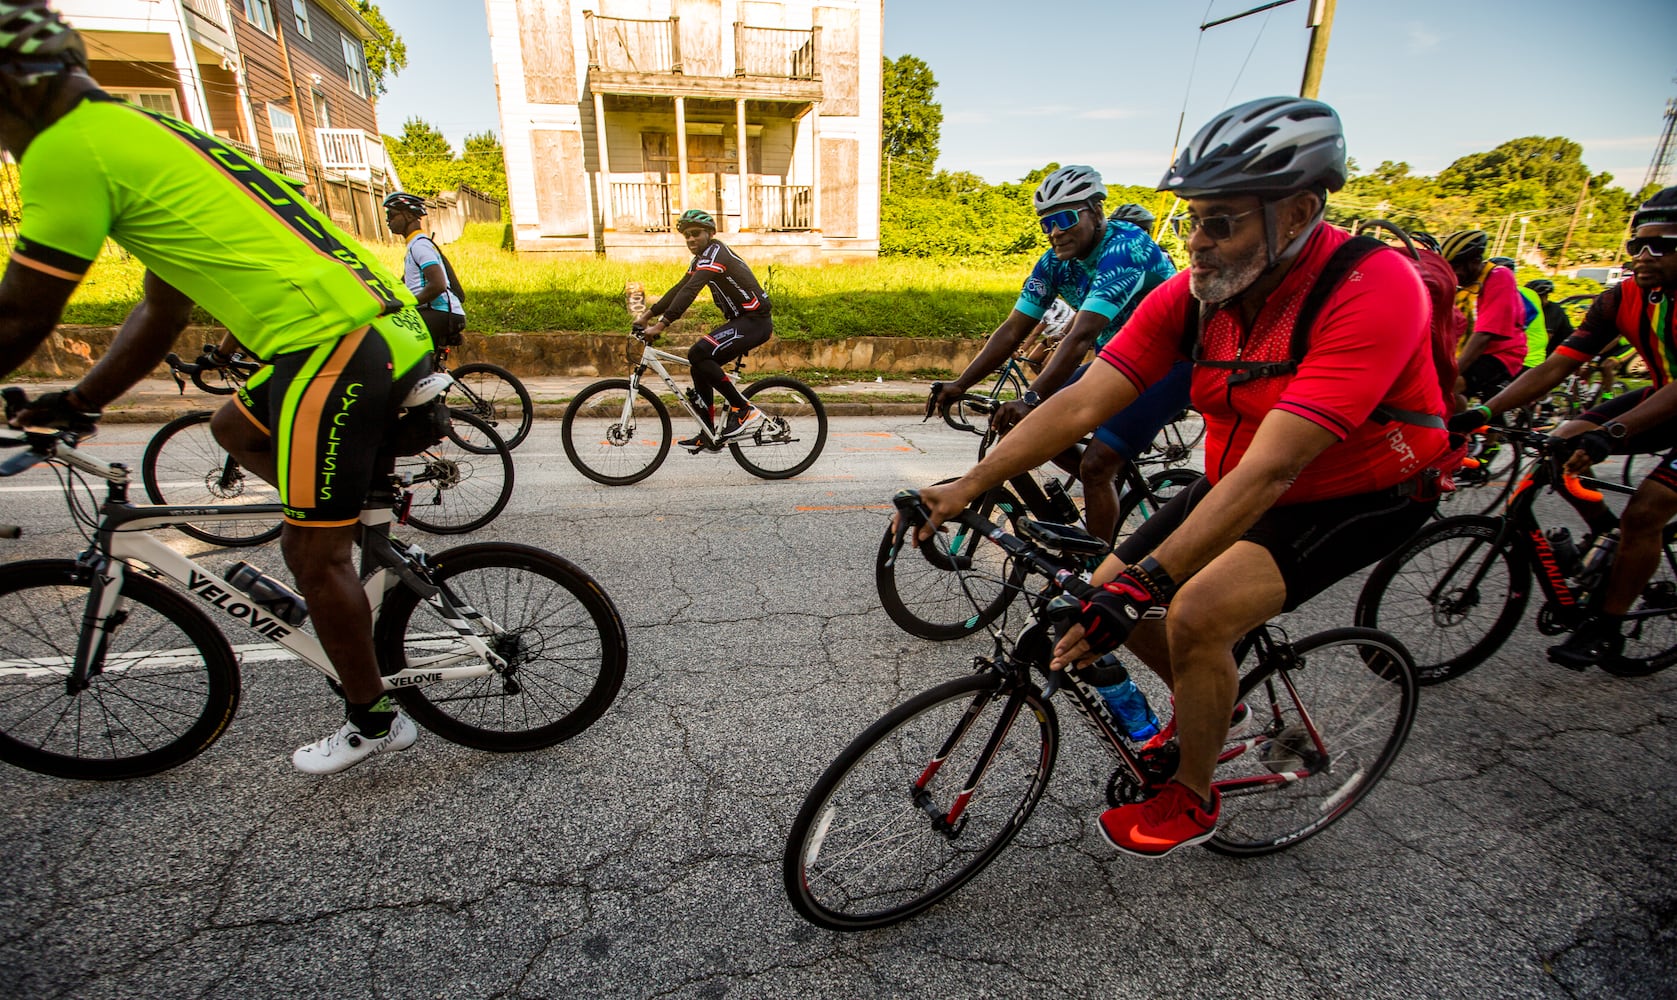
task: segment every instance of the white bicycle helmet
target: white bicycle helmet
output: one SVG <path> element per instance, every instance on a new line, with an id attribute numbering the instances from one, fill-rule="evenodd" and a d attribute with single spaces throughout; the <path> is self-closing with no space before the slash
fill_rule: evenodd
<path id="1" fill-rule="evenodd" d="M 1107 191 L 1099 173 L 1090 167 L 1081 165 L 1070 165 L 1062 167 L 1048 175 L 1039 185 L 1033 196 L 1033 206 L 1037 214 L 1041 215 L 1062 207 L 1083 204 L 1091 200 L 1105 200 Z"/>

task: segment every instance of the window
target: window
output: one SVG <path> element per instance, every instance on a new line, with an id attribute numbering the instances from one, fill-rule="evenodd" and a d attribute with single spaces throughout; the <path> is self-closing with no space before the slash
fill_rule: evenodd
<path id="1" fill-rule="evenodd" d="M 269 120 L 273 133 L 276 151 L 282 159 L 289 159 L 300 165 L 303 159 L 301 142 L 297 129 L 296 118 L 289 109 L 270 103 L 267 107 Z"/>
<path id="2" fill-rule="evenodd" d="M 329 103 L 327 97 L 319 91 L 312 91 L 312 97 L 316 120 L 316 127 L 320 129 L 331 129 L 332 127 Z"/>
<path id="3" fill-rule="evenodd" d="M 346 73 L 350 89 L 359 95 L 365 97 L 369 96 L 367 85 L 367 76 L 364 60 L 365 53 L 360 43 L 346 35 L 340 35 L 346 64 Z"/>
<path id="4" fill-rule="evenodd" d="M 162 89 L 114 90 L 107 91 L 116 98 L 135 104 L 148 110 L 168 115 L 178 119 L 180 115 L 177 94 L 171 90 Z"/>
<path id="5" fill-rule="evenodd" d="M 271 4 L 271 0 L 245 0 L 245 9 L 247 20 L 258 29 L 270 35 L 275 35 L 275 22 Z"/>
<path id="6" fill-rule="evenodd" d="M 297 31 L 305 38 L 312 38 L 310 29 L 308 9 L 306 0 L 292 0 Z"/>

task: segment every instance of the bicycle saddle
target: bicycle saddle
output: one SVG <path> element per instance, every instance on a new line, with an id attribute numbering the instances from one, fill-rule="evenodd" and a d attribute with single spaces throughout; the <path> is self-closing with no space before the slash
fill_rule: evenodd
<path id="1" fill-rule="evenodd" d="M 445 372 L 434 372 L 419 380 L 402 400 L 401 407 L 410 409 L 431 401 L 446 391 L 453 383 L 452 377 Z"/>
<path id="2" fill-rule="evenodd" d="M 1018 522 L 1018 535 L 1042 547 L 1072 555 L 1106 555 L 1111 547 L 1079 526 L 1024 518 Z"/>

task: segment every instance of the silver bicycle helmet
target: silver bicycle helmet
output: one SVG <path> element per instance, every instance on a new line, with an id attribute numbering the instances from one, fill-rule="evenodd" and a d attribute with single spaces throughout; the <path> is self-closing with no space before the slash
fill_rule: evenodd
<path id="1" fill-rule="evenodd" d="M 1115 220 L 1129 223 L 1141 229 L 1145 232 L 1151 233 L 1156 223 L 1156 215 L 1141 205 L 1133 203 L 1127 203 L 1116 208 L 1109 216 L 1109 220 Z"/>
<path id="2" fill-rule="evenodd" d="M 1057 208 L 1082 204 L 1092 200 L 1105 200 L 1107 191 L 1100 174 L 1091 167 L 1079 165 L 1063 166 L 1051 173 L 1040 183 L 1033 196 L 1033 206 L 1037 214 L 1045 214 Z"/>
<path id="3" fill-rule="evenodd" d="M 1322 102 L 1296 97 L 1269 97 L 1248 102 L 1218 114 L 1195 134 L 1157 186 L 1182 198 L 1243 194 L 1272 198 L 1315 187 L 1336 192 L 1347 182 L 1346 150 L 1340 118 L 1332 108 Z"/>

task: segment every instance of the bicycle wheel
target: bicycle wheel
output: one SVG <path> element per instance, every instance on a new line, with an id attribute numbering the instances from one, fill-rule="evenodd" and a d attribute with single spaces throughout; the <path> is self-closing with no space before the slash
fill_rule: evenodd
<path id="1" fill-rule="evenodd" d="M 772 377 L 757 381 L 743 390 L 743 395 L 764 414 L 763 419 L 752 432 L 729 442 L 730 451 L 737 462 L 754 476 L 773 480 L 791 478 L 807 470 L 819 457 L 827 437 L 828 423 L 824 407 L 816 393 L 804 383 L 788 377 Z"/>
<path id="2" fill-rule="evenodd" d="M 450 374 L 454 382 L 445 395 L 446 405 L 451 409 L 468 411 L 495 429 L 509 449 L 514 449 L 528 436 L 533 420 L 533 405 L 527 389 L 515 376 L 500 366 L 484 363 L 471 363 L 452 370 Z"/>
<path id="3" fill-rule="evenodd" d="M 1377 564 L 1360 592 L 1354 621 L 1360 626 L 1385 630 L 1404 644 L 1414 655 L 1419 683 L 1430 686 L 1457 677 L 1483 662 L 1499 648 L 1517 626 L 1529 598 L 1532 580 L 1529 565 L 1497 541 L 1503 522 L 1498 518 L 1462 515 L 1430 524 Z"/>
<path id="4" fill-rule="evenodd" d="M 1338 628 L 1291 643 L 1287 665 L 1277 670 L 1255 669 L 1241 681 L 1240 696 L 1263 731 L 1243 737 L 1248 745 L 1218 767 L 1214 780 L 1224 799 L 1215 835 L 1206 846 L 1219 853 L 1240 856 L 1263 854 L 1289 847 L 1320 832 L 1346 814 L 1371 791 L 1399 753 L 1414 719 L 1418 690 L 1412 660 L 1400 642 L 1374 629 Z"/>
<path id="5" fill-rule="evenodd" d="M 1632 608 L 1624 629 L 1627 637 L 1622 660 L 1604 668 L 1618 676 L 1644 676 L 1664 670 L 1677 663 L 1677 523 L 1666 525 L 1663 535 L 1663 548 L 1656 571 Z"/>
<path id="6" fill-rule="evenodd" d="M 1640 482 L 1636 477 L 1634 466 L 1637 456 L 1633 454 L 1627 454 L 1623 456 L 1623 461 L 1620 471 L 1620 480 L 1623 485 L 1634 487 L 1638 487 Z"/>
<path id="7" fill-rule="evenodd" d="M 513 491 L 514 469 L 510 452 L 492 429 L 479 418 L 468 413 L 451 410 L 451 427 L 446 437 L 418 455 L 397 457 L 394 472 L 407 480 L 413 497 L 406 521 L 433 534 L 457 534 L 476 530 L 490 523 L 503 510 Z"/>
<path id="8" fill-rule="evenodd" d="M 540 749 L 571 738 L 599 719 L 615 698 L 626 672 L 626 632 L 613 602 L 590 576 L 569 561 L 540 549 L 512 543 L 477 543 L 450 549 L 432 557 L 430 577 L 457 607 L 472 609 L 466 620 L 507 668 L 485 676 L 439 681 L 395 691 L 395 696 L 416 721 L 443 738 L 472 748 L 501 752 Z M 379 614 L 374 634 L 382 671 L 387 674 L 466 651 L 456 631 L 437 609 L 404 586 L 391 592 Z"/>
<path id="9" fill-rule="evenodd" d="M 561 436 L 565 453 L 575 468 L 592 481 L 611 486 L 636 484 L 651 475 L 664 461 L 670 449 L 672 434 L 669 412 L 661 400 L 645 386 L 638 386 L 638 397 L 626 423 L 624 417 L 630 399 L 628 379 L 607 379 L 585 387 L 570 403 L 562 420 Z"/>
<path id="10" fill-rule="evenodd" d="M 177 592 L 135 573 L 125 575 L 120 619 L 113 619 L 102 669 L 79 692 L 67 692 L 67 678 L 74 663 L 92 576 L 70 560 L 38 560 L 7 565 L 0 586 L 0 619 L 8 624 L 0 633 L 0 760 L 35 772 L 63 778 L 108 780 L 141 777 L 173 767 L 200 754 L 219 738 L 234 717 L 240 692 L 237 663 L 227 641 L 202 612 Z"/>
<path id="11" fill-rule="evenodd" d="M 164 425 L 149 441 L 142 458 L 141 477 L 148 499 L 157 504 L 208 506 L 280 504 L 277 489 L 243 468 L 218 444 L 210 430 L 211 411 L 198 411 L 180 417 Z M 174 526 L 189 536 L 218 546 L 247 546 L 265 544 L 280 535 L 282 522 L 278 515 L 268 514 L 245 520 L 220 520 L 198 524 L 183 521 Z"/>
<path id="12" fill-rule="evenodd" d="M 1117 542 L 1127 538 L 1149 518 L 1173 497 L 1204 477 L 1203 473 L 1196 470 L 1181 468 L 1167 468 L 1154 473 L 1145 480 L 1145 492 L 1127 491 L 1120 501 Z"/>
<path id="13" fill-rule="evenodd" d="M 1190 408 L 1184 410 L 1173 420 L 1162 427 L 1159 436 L 1154 442 L 1165 464 L 1173 466 L 1185 464 L 1192 459 L 1194 449 L 1204 437 L 1205 427 L 1203 419 L 1197 411 Z"/>
<path id="14" fill-rule="evenodd" d="M 839 931 L 887 926 L 928 908 L 978 874 L 1023 826 L 1043 794 L 1055 763 L 1059 736 L 1054 711 L 1033 687 L 1010 694 L 999 689 L 1000 680 L 995 674 L 976 674 L 947 682 L 913 697 L 881 718 L 842 751 L 809 792 L 790 830 L 783 860 L 783 879 L 792 906 L 810 922 Z M 992 739 L 997 750 L 952 828 L 947 819 L 973 775 L 976 761 Z M 970 723 L 956 742 L 962 721 Z"/>
<path id="15" fill-rule="evenodd" d="M 1023 396 L 1028 383 L 1017 359 L 1010 358 L 997 372 L 969 389 L 969 394 L 986 397 L 997 405 L 1018 400 Z M 989 414 L 969 411 L 963 400 L 954 404 L 953 412 L 962 421 L 977 427 L 985 426 L 990 418 Z"/>
<path id="16" fill-rule="evenodd" d="M 971 635 L 997 619 L 1020 591 L 1026 574 L 1023 565 L 1011 563 L 1002 549 L 968 528 L 953 524 L 917 549 L 904 546 L 891 566 L 886 563 L 894 536 L 888 526 L 876 553 L 875 580 L 882 606 L 892 621 L 910 635 L 939 642 Z M 1024 511 L 1022 505 L 1009 490 L 997 486 L 969 507 L 993 525 L 1012 532 L 1014 519 Z"/>
<path id="17" fill-rule="evenodd" d="M 1482 434 L 1475 434 L 1468 455 L 1475 463 L 1472 467 L 1464 466 L 1456 475 L 1457 490 L 1443 495 L 1433 517 L 1441 520 L 1448 517 L 1490 513 L 1500 507 L 1524 468 L 1522 446 L 1514 442 L 1488 438 Z"/>

